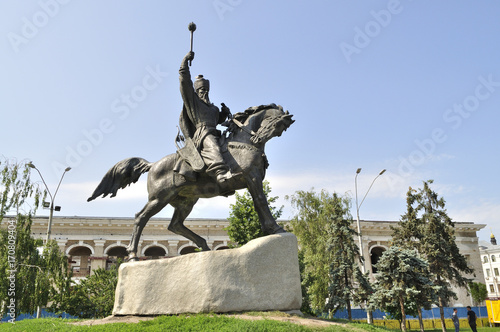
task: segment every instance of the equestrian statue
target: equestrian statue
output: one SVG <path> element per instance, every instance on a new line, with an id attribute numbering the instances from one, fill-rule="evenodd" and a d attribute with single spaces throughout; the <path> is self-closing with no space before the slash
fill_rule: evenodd
<path id="1" fill-rule="evenodd" d="M 188 26 L 191 33 L 191 51 L 183 58 L 179 72 L 180 90 L 184 102 L 179 122 L 183 135 L 178 134 L 176 140 L 177 152 L 166 156 L 157 162 L 151 163 L 142 158 L 134 157 L 119 162 L 107 172 L 88 201 L 93 200 L 101 195 L 115 197 L 118 190 L 138 181 L 140 175 L 149 171 L 147 181 L 148 201 L 142 210 L 136 214 L 131 240 L 128 246 L 129 260 L 137 260 L 137 248 L 142 231 L 148 221 L 168 204 L 174 207 L 174 213 L 168 227 L 169 230 L 192 241 L 204 251 L 210 250 L 205 239 L 193 232 L 184 225 L 184 221 L 192 210 L 198 199 L 232 195 L 237 190 L 247 188 L 251 194 L 264 234 L 273 234 L 285 232 L 276 222 L 269 208 L 262 184 L 268 164 L 267 158 L 264 152 L 265 144 L 273 137 L 280 136 L 294 121 L 291 114 L 284 112 L 282 107 L 274 104 L 255 106 L 233 115 L 225 104 L 221 103 L 221 110 L 211 103 L 208 95 L 210 86 L 208 81 L 200 74 L 193 84 L 190 73 L 189 66 L 194 57 L 192 49 L 192 36 L 196 26 L 192 23 Z M 216 127 L 220 124 L 228 128 L 222 134 Z"/>

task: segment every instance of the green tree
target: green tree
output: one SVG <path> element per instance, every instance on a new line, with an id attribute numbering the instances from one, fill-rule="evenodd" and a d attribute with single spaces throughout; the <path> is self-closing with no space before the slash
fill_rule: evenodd
<path id="1" fill-rule="evenodd" d="M 325 311 L 325 301 L 328 297 L 329 273 L 329 267 L 331 260 L 331 253 L 328 249 L 328 229 L 330 221 L 327 216 L 323 216 L 324 205 L 329 203 L 328 194 L 325 190 L 318 194 L 313 191 L 298 191 L 289 198 L 292 205 L 297 210 L 297 214 L 292 218 L 290 223 L 294 233 L 298 239 L 301 253 L 304 258 L 304 268 L 303 283 L 307 285 L 307 292 L 311 307 L 314 310 Z"/>
<path id="2" fill-rule="evenodd" d="M 262 230 L 258 215 L 255 209 L 252 197 L 248 190 L 245 190 L 243 194 L 236 193 L 236 202 L 230 206 L 229 226 L 225 228 L 231 241 L 241 246 L 254 239 L 265 235 Z M 263 181 L 263 187 L 264 193 L 269 203 L 271 212 L 274 218 L 277 219 L 281 216 L 283 209 L 283 205 L 278 209 L 277 207 L 270 205 L 276 202 L 278 198 L 277 196 L 269 197 L 271 192 L 271 188 L 268 181 Z"/>
<path id="3" fill-rule="evenodd" d="M 112 314 L 114 303 L 115 294 L 118 278 L 118 270 L 121 260 L 120 260 L 108 270 L 100 268 L 95 270 L 93 274 L 87 278 L 81 280 L 80 284 L 74 285 L 61 305 L 60 308 L 64 311 L 72 315 L 82 318 L 99 318 L 106 317 Z"/>
<path id="4" fill-rule="evenodd" d="M 47 303 L 46 301 L 43 306 L 49 305 L 47 310 L 54 312 L 62 312 L 62 305 L 68 292 L 71 288 L 71 281 L 72 273 L 68 265 L 68 257 L 60 250 L 56 240 L 51 240 L 43 247 L 42 261 L 40 262 L 41 270 L 46 272 L 47 278 L 47 283 L 45 286 L 48 291 Z"/>
<path id="5" fill-rule="evenodd" d="M 416 210 L 414 206 L 416 198 L 413 194 L 415 190 L 410 187 L 407 196 L 407 212 L 401 216 L 401 220 L 396 227 L 390 227 L 393 231 L 392 237 L 394 246 L 411 250 L 415 249 L 419 252 L 421 252 L 421 230 L 425 225 L 421 218 L 417 218 L 418 211 Z M 436 301 L 436 292 L 438 288 L 437 286 L 431 288 L 423 287 L 418 294 L 413 294 L 411 308 L 417 311 L 412 314 L 418 315 L 420 328 L 422 332 L 424 329 L 423 323 L 422 308 L 427 310 L 431 309 L 432 303 Z M 401 320 L 400 312 L 394 316 L 396 316 Z M 399 310 L 397 306 L 395 310 Z"/>
<path id="6" fill-rule="evenodd" d="M 299 249 L 298 256 L 299 264 L 299 268 L 301 279 L 302 304 L 300 310 L 303 314 L 314 315 L 313 309 L 312 311 L 311 306 L 311 302 L 310 297 L 308 291 L 307 291 L 311 284 L 311 279 L 306 279 L 307 275 L 305 274 L 305 270 L 306 266 L 304 262 L 304 252 Z"/>
<path id="7" fill-rule="evenodd" d="M 391 246 L 382 256 L 376 265 L 378 273 L 377 276 L 377 281 L 374 285 L 375 292 L 370 299 L 370 307 L 373 309 L 380 308 L 388 312 L 394 317 L 400 319 L 402 331 L 406 331 L 406 314 L 415 314 L 420 306 L 421 294 L 433 294 L 435 288 L 428 276 L 428 264 L 424 259 L 420 258 L 417 252 L 413 250 L 403 249 L 396 246 Z M 423 332 L 423 325 L 421 324 L 421 329 Z"/>
<path id="8" fill-rule="evenodd" d="M 433 181 L 423 181 L 423 188 L 416 190 L 410 188 L 407 194 L 407 213 L 403 216 L 399 228 L 394 230 L 393 239 L 394 243 L 405 247 L 410 246 L 415 248 L 429 262 L 429 273 L 434 284 L 439 287 L 436 303 L 440 309 L 440 315 L 443 332 L 446 330 L 444 314 L 444 308 L 450 299 L 457 298 L 451 287 L 452 283 L 459 287 L 466 287 L 471 280 L 463 275 L 474 273 L 472 268 L 468 267 L 466 259 L 460 252 L 455 241 L 455 234 L 454 223 L 447 214 L 445 207 L 445 200 L 430 188 Z"/>
<path id="9" fill-rule="evenodd" d="M 479 305 L 484 301 L 486 300 L 488 293 L 486 285 L 482 283 L 474 282 L 470 282 L 469 285 L 469 289 L 470 293 L 475 305 Z"/>
<path id="10" fill-rule="evenodd" d="M 488 293 L 486 285 L 482 283 L 474 282 L 470 282 L 469 285 L 469 291 L 475 305 L 478 306 L 479 312 L 479 317 L 481 317 L 480 308 L 480 304 L 487 299 L 488 295 Z"/>
<path id="11" fill-rule="evenodd" d="M 299 241 L 301 254 L 304 261 L 304 269 L 302 275 L 302 283 L 307 289 L 307 297 L 313 310 L 322 311 L 329 309 L 335 311 L 342 307 L 350 311 L 351 302 L 359 303 L 366 298 L 369 292 L 369 283 L 359 269 L 359 260 L 358 249 L 352 237 L 357 233 L 349 226 L 353 223 L 349 211 L 350 202 L 348 198 L 340 196 L 335 193 L 331 196 L 325 189 L 318 193 L 312 191 L 297 191 L 293 196 L 287 197 L 297 211 L 291 222 L 292 229 Z M 355 282 L 360 285 L 356 289 Z"/>
<path id="12" fill-rule="evenodd" d="M 0 200 L 0 260 L 0 301 L 3 305 L 0 310 L 2 314 L 8 313 L 13 320 L 20 313 L 34 313 L 38 307 L 46 306 L 48 302 L 53 301 L 57 304 L 57 296 L 69 283 L 70 276 L 67 267 L 67 259 L 59 250 L 56 241 L 48 242 L 41 253 L 39 249 L 43 244 L 43 240 L 33 238 L 31 232 L 32 218 L 45 195 L 36 183 L 32 183 L 30 179 L 30 169 L 26 164 L 0 159 L 1 173 Z"/>
<path id="13" fill-rule="evenodd" d="M 330 266 L 330 280 L 328 290 L 329 296 L 326 308 L 332 311 L 332 315 L 339 310 L 346 308 L 348 313 L 348 319 L 352 321 L 351 303 L 360 304 L 367 300 L 369 294 L 373 290 L 368 280 L 368 272 L 365 276 L 360 269 L 361 259 L 359 249 L 354 239 L 358 234 L 352 226 L 353 219 L 350 213 L 350 200 L 347 196 L 341 197 L 335 193 L 327 198 L 329 202 L 323 205 L 323 216 L 331 220 L 327 230 L 329 239 L 328 248 L 331 257 Z"/>

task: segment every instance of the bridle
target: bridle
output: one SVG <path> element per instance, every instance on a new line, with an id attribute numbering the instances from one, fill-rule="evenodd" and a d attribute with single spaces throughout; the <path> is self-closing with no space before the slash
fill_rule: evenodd
<path id="1" fill-rule="evenodd" d="M 242 124 L 241 122 L 234 118 L 232 118 L 231 121 L 236 124 L 239 128 L 249 134 L 249 135 L 257 137 L 259 135 L 253 131 L 254 130 L 249 129 Z"/>
<path id="2" fill-rule="evenodd" d="M 262 132 L 273 126 L 281 120 L 283 118 L 280 116 L 273 116 L 265 126 L 261 126 L 257 132 L 254 131 L 245 126 L 245 125 L 238 120 L 233 117 L 231 119 L 232 122 L 239 128 L 251 136 L 251 141 L 256 144 L 262 142 L 260 141 L 264 140 L 262 133 Z"/>

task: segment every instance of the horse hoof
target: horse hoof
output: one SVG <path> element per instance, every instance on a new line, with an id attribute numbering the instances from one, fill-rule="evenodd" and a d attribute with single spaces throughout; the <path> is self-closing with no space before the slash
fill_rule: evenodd
<path id="1" fill-rule="evenodd" d="M 274 234 L 284 233 L 288 233 L 281 227 L 278 227 L 280 228 L 276 230 Z"/>
<path id="2" fill-rule="evenodd" d="M 282 233 L 286 233 L 286 232 L 282 227 L 278 226 L 278 227 L 270 229 L 264 230 L 264 232 L 266 235 L 270 235 Z"/>

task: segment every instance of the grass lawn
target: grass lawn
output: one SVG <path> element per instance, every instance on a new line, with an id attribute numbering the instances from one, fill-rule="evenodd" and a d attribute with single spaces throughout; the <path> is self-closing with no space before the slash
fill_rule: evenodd
<path id="1" fill-rule="evenodd" d="M 377 332 L 390 331 L 386 329 L 370 326 L 363 324 L 353 324 L 352 327 L 346 326 L 333 326 L 325 328 L 313 328 L 286 322 L 282 322 L 269 319 L 259 320 L 250 320 L 240 319 L 223 315 L 217 315 L 199 314 L 196 315 L 162 316 L 152 320 L 135 323 L 114 323 L 90 326 L 78 326 L 70 324 L 75 320 L 67 320 L 54 318 L 25 320 L 14 323 L 16 324 L 6 323 L 0 324 L 0 331 L 105 331 L 109 332 L 120 331 L 211 331 L 217 332 L 254 331 L 284 332 L 305 331 L 348 331 L 359 332 L 366 331 Z"/>
<path id="2" fill-rule="evenodd" d="M 257 320 L 248 320 L 231 317 L 225 315 L 205 314 L 198 314 L 196 315 L 162 316 L 154 319 L 137 323 L 113 323 L 89 326 L 73 325 L 72 322 L 78 322 L 75 320 L 69 320 L 54 318 L 22 320 L 14 324 L 8 323 L 4 323 L 0 324 L 0 331 L 104 331 L 110 332 L 119 331 L 200 331 L 207 332 L 211 331 L 218 332 L 226 331 L 230 332 L 243 331 L 260 331 L 279 332 L 310 331 L 361 332 L 365 331 L 370 332 L 379 332 L 396 331 L 385 328 L 369 325 L 362 323 L 349 323 L 342 321 L 341 325 L 337 325 L 325 327 L 310 327 L 287 322 L 283 322 L 269 319 Z M 489 332 L 500 331 L 500 328 L 478 328 L 478 332 Z M 432 332 L 440 332 L 441 329 L 425 330 Z M 471 331 L 467 328 L 461 328 L 461 331 Z M 454 332 L 453 328 L 446 331 Z"/>

